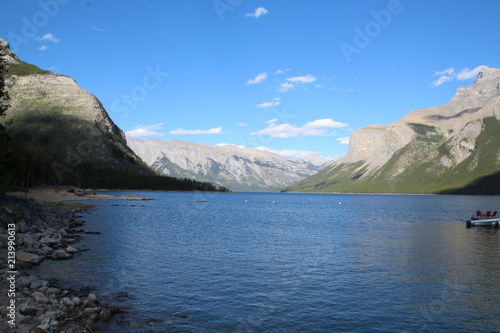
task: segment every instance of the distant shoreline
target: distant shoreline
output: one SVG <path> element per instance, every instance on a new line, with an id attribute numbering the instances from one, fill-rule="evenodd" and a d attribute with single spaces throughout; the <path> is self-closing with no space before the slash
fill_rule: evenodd
<path id="1" fill-rule="evenodd" d="M 80 196 L 74 193 L 69 192 L 64 189 L 55 190 L 53 187 L 39 187 L 37 188 L 29 189 L 28 192 L 23 192 L 19 191 L 6 193 L 9 195 L 21 198 L 33 199 L 36 201 L 41 203 L 46 202 L 53 202 L 57 203 L 70 201 L 113 200 L 154 200 L 135 194 L 126 195 L 118 197 L 112 195 L 100 194 L 94 191 L 97 194 L 85 194 Z"/>

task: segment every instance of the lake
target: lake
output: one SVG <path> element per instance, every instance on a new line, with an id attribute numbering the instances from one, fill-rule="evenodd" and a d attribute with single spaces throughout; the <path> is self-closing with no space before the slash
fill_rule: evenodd
<path id="1" fill-rule="evenodd" d="M 40 268 L 41 275 L 56 277 L 71 285 L 86 282 L 99 294 L 115 299 L 114 303 L 132 307 L 125 317 L 117 317 L 103 329 L 107 332 L 445 332 L 500 332 L 500 230 L 489 227 L 466 228 L 465 221 L 477 210 L 500 210 L 500 197 L 490 196 L 363 195 L 349 194 L 239 193 L 179 193 L 135 192 L 156 199 L 152 201 L 94 201 L 95 207 L 84 214 L 85 230 L 100 231 L 101 235 L 87 235 L 76 247 L 91 249 L 73 259 L 61 262 L 45 261 Z M 128 192 L 102 192 L 120 196 Z"/>

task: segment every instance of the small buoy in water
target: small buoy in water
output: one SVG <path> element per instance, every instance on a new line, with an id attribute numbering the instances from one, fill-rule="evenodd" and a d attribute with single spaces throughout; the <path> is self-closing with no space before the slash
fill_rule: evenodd
<path id="1" fill-rule="evenodd" d="M 337 203 L 340 205 L 343 203 L 341 202 Z"/>
<path id="2" fill-rule="evenodd" d="M 272 201 L 273 205 L 275 202 L 276 201 Z"/>
<path id="3" fill-rule="evenodd" d="M 248 203 L 248 200 L 245 200 L 245 203 Z"/>

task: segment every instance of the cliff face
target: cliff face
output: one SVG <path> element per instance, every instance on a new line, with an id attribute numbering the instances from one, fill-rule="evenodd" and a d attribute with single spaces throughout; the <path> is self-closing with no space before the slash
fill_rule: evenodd
<path id="1" fill-rule="evenodd" d="M 473 85 L 459 89 L 451 101 L 445 105 L 412 111 L 400 120 L 388 125 L 373 125 L 362 128 L 352 134 L 347 156 L 338 159 L 330 166 L 318 174 L 286 189 L 293 191 L 359 192 L 445 193 L 500 193 L 500 187 L 491 182 L 500 171 L 500 69 L 484 67 Z M 489 179 L 489 186 L 482 186 L 484 179 Z"/>
<path id="2" fill-rule="evenodd" d="M 178 177 L 187 177 L 202 181 L 207 181 L 223 185 L 233 190 L 246 191 L 267 191 L 280 189 L 303 179 L 317 172 L 317 168 L 297 161 L 289 160 L 279 155 L 269 152 L 231 145 L 223 145 L 211 146 L 179 141 L 166 141 L 155 139 L 143 139 L 128 137 L 127 141 L 132 150 L 154 169 L 163 174 Z"/>
<path id="3" fill-rule="evenodd" d="M 43 180 L 63 182 L 70 179 L 74 182 L 83 171 L 94 173 L 99 173 L 106 169 L 127 170 L 137 174 L 155 174 L 127 146 L 124 134 L 113 122 L 97 98 L 78 86 L 74 80 L 68 77 L 41 70 L 35 66 L 23 62 L 8 48 L 8 44 L 0 39 L 0 50 L 7 66 L 6 85 L 10 100 L 10 105 L 5 118 L 0 120 L 5 124 L 9 133 L 22 149 L 18 157 L 31 160 L 25 163 L 32 174 L 38 174 Z"/>

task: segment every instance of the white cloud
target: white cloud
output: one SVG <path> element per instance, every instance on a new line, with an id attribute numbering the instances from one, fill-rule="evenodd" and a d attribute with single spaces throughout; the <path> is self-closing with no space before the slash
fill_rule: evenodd
<path id="1" fill-rule="evenodd" d="M 282 124 L 278 125 L 272 124 L 264 129 L 260 130 L 250 133 L 250 135 L 265 135 L 270 136 L 276 138 L 283 138 L 298 137 L 300 136 L 305 132 L 301 129 L 289 124 Z"/>
<path id="2" fill-rule="evenodd" d="M 471 79 L 477 77 L 477 76 L 482 69 L 487 66 L 482 65 L 470 70 L 471 69 L 466 68 L 462 70 L 462 71 L 457 74 L 457 80 L 466 80 Z"/>
<path id="3" fill-rule="evenodd" d="M 452 67 L 450 68 L 445 70 L 440 72 L 441 71 L 438 71 L 433 74 L 434 76 L 439 75 L 452 75 L 454 72 L 454 68 Z"/>
<path id="4" fill-rule="evenodd" d="M 216 127 L 218 128 L 214 128 L 207 130 L 187 130 L 179 128 L 170 132 L 171 135 L 207 135 L 218 134 L 222 134 L 222 127 Z"/>
<path id="5" fill-rule="evenodd" d="M 340 143 L 338 144 L 349 144 L 350 140 L 350 137 L 341 137 L 343 138 L 339 138 L 335 139 Z"/>
<path id="6" fill-rule="evenodd" d="M 322 129 L 331 128 L 339 128 L 346 127 L 349 125 L 348 124 L 335 121 L 331 119 L 327 118 L 328 119 L 319 119 L 315 121 L 307 123 L 302 127 L 306 128 L 317 129 L 324 128 Z"/>
<path id="7" fill-rule="evenodd" d="M 277 97 L 273 99 L 273 101 L 261 103 L 256 105 L 257 107 L 262 108 L 276 107 L 280 105 L 280 99 L 281 98 Z"/>
<path id="8" fill-rule="evenodd" d="M 255 78 L 248 80 L 246 84 L 248 85 L 260 83 L 264 82 L 267 79 L 268 75 L 267 73 L 259 73 Z"/>
<path id="9" fill-rule="evenodd" d="M 433 86 L 438 86 L 448 81 L 454 80 L 453 79 L 452 77 L 443 75 L 437 80 L 432 83 Z"/>
<path id="10" fill-rule="evenodd" d="M 61 39 L 56 37 L 51 33 L 48 33 L 41 37 L 38 37 L 34 38 L 38 41 L 49 41 L 54 43 L 58 43 Z"/>
<path id="11" fill-rule="evenodd" d="M 242 127 L 246 127 L 250 126 L 250 124 L 242 122 L 241 122 L 236 125 Z"/>
<path id="12" fill-rule="evenodd" d="M 136 126 L 136 128 L 130 131 L 127 131 L 125 134 L 130 137 L 154 136 L 162 136 L 166 134 L 159 132 L 155 131 L 158 130 L 162 129 L 163 123 L 157 123 L 159 124 L 147 125 L 146 126 L 140 125 Z"/>
<path id="13" fill-rule="evenodd" d="M 37 48 L 40 49 L 38 50 L 44 51 L 49 48 L 47 47 L 49 46 L 43 45 Z"/>
<path id="14" fill-rule="evenodd" d="M 267 147 L 257 147 L 256 149 L 263 151 L 271 152 L 289 159 L 303 158 L 304 157 L 313 154 L 318 154 L 318 152 L 310 151 L 302 151 L 286 149 L 278 150 L 274 150 Z"/>
<path id="15" fill-rule="evenodd" d="M 296 86 L 288 82 L 283 82 L 285 83 L 281 83 L 279 88 L 278 91 L 283 92 L 285 92 L 295 87 Z"/>
<path id="16" fill-rule="evenodd" d="M 243 16 L 248 17 L 258 18 L 268 13 L 269 11 L 263 7 L 259 7 L 252 13 L 248 13 Z"/>
<path id="17" fill-rule="evenodd" d="M 98 32 L 103 32 L 106 31 L 102 28 L 98 26 L 93 26 L 92 29 Z"/>
<path id="18" fill-rule="evenodd" d="M 275 74 L 282 74 L 291 70 L 292 69 L 288 68 L 284 70 L 280 69 L 276 70 L 274 73 Z"/>
<path id="19" fill-rule="evenodd" d="M 280 92 L 285 92 L 300 85 L 304 84 L 311 83 L 317 80 L 314 76 L 313 76 L 309 74 L 304 76 L 290 77 L 285 79 L 286 82 L 280 83 L 278 90 Z"/>
<path id="20" fill-rule="evenodd" d="M 310 83 L 316 81 L 317 79 L 313 76 L 309 74 L 308 75 L 295 77 L 286 78 L 287 81 L 295 83 Z"/>
<path id="21" fill-rule="evenodd" d="M 290 124 L 276 124 L 277 120 L 273 119 L 271 121 L 265 122 L 269 125 L 264 129 L 252 132 L 250 135 L 265 135 L 277 138 L 292 138 L 304 136 L 326 136 L 336 134 L 331 130 L 335 128 L 347 127 L 348 124 L 337 122 L 330 119 L 320 119 L 306 124 L 300 127 L 297 127 Z"/>
<path id="22" fill-rule="evenodd" d="M 227 146 L 231 147 L 235 147 L 243 149 L 248 147 L 244 146 L 245 145 L 238 145 L 226 143 L 219 143 L 214 146 L 219 147 L 227 147 Z"/>
<path id="23" fill-rule="evenodd" d="M 267 121 L 266 120 L 266 124 L 273 124 L 279 121 L 278 120 L 277 118 L 276 118 L 272 118 L 274 119 L 271 119 Z"/>
<path id="24" fill-rule="evenodd" d="M 432 86 L 436 87 L 441 85 L 446 82 L 455 80 L 459 80 L 461 81 L 471 79 L 477 77 L 478 73 L 486 66 L 482 65 L 473 69 L 465 68 L 461 70 L 458 74 L 453 67 L 446 69 L 442 71 L 437 71 L 432 75 L 437 76 L 441 76 L 437 80 L 431 83 Z"/>

